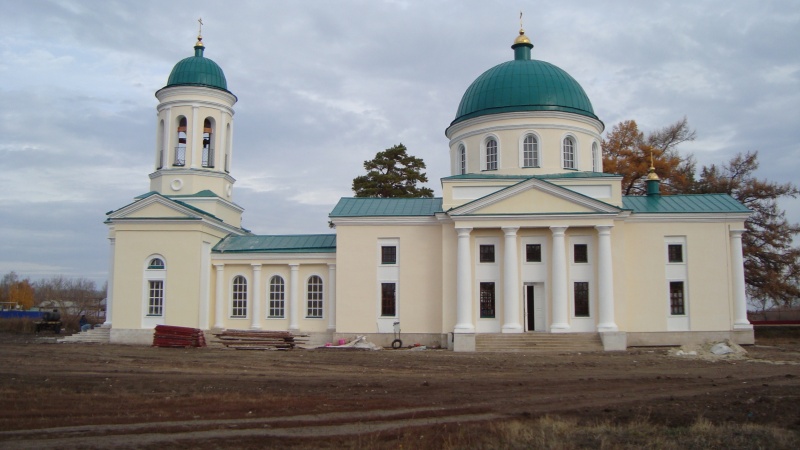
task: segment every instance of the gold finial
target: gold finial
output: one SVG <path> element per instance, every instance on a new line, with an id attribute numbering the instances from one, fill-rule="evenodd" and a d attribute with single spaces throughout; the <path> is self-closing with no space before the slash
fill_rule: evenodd
<path id="1" fill-rule="evenodd" d="M 523 28 L 523 13 L 524 12 L 520 11 L 520 26 L 519 35 L 516 39 L 515 38 L 514 45 L 521 44 L 532 44 L 530 40 L 525 34 L 525 32 Z"/>
<path id="2" fill-rule="evenodd" d="M 651 164 L 648 172 L 647 179 L 648 180 L 656 180 L 656 181 L 660 180 L 660 179 L 656 173 L 656 171 L 654 165 L 654 157 L 652 151 L 650 154 Z"/>
<path id="3" fill-rule="evenodd" d="M 197 40 L 198 38 L 197 44 L 196 42 L 195 46 L 203 47 L 202 38 L 202 27 L 203 25 L 202 18 L 199 18 L 198 21 L 199 25 L 198 34 Z"/>

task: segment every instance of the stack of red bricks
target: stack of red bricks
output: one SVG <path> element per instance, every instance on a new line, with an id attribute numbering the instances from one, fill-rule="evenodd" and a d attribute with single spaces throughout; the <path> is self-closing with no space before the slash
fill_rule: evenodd
<path id="1" fill-rule="evenodd" d="M 153 342 L 153 347 L 206 347 L 205 337 L 202 330 L 193 328 L 163 325 L 156 325 Z"/>

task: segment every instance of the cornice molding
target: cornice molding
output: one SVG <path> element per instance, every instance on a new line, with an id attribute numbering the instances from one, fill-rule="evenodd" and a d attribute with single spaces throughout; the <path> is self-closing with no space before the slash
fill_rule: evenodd
<path id="1" fill-rule="evenodd" d="M 548 128 L 571 129 L 591 134 L 599 140 L 604 127 L 600 121 L 582 115 L 555 111 L 525 111 L 523 112 L 512 112 L 486 115 L 475 117 L 451 126 L 446 129 L 445 134 L 450 140 L 450 146 L 456 141 L 488 130 L 529 129 L 544 129 Z M 592 129 L 587 129 L 575 126 L 552 124 L 526 124 L 488 127 L 473 131 L 464 135 L 458 134 L 464 129 L 481 124 L 514 119 L 533 119 L 543 118 L 548 119 L 552 118 L 569 120 L 587 125 Z"/>

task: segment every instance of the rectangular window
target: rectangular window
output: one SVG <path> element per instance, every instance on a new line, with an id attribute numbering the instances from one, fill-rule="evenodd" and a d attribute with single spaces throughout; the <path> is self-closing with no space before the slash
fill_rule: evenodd
<path id="1" fill-rule="evenodd" d="M 397 250 L 396 246 L 381 246 L 381 264 L 397 264 Z"/>
<path id="2" fill-rule="evenodd" d="M 669 285 L 670 295 L 670 299 L 671 315 L 685 315 L 684 281 L 672 281 Z"/>
<path id="3" fill-rule="evenodd" d="M 285 314 L 285 285 L 282 277 L 274 276 L 271 280 L 270 284 L 269 303 L 269 318 L 283 318 Z"/>
<path id="4" fill-rule="evenodd" d="M 578 263 L 588 263 L 588 244 L 575 244 L 574 249 L 573 262 L 577 264 Z"/>
<path id="5" fill-rule="evenodd" d="M 589 308 L 589 282 L 574 282 L 574 305 L 575 317 L 590 317 Z"/>
<path id="6" fill-rule="evenodd" d="M 495 245 L 479 245 L 479 261 L 482 263 L 495 263 Z"/>
<path id="7" fill-rule="evenodd" d="M 480 318 L 495 318 L 495 282 L 480 282 Z"/>
<path id="8" fill-rule="evenodd" d="M 541 244 L 526 244 L 526 262 L 542 262 Z"/>
<path id="9" fill-rule="evenodd" d="M 684 263 L 683 254 L 683 245 L 679 244 L 668 244 L 668 263 Z"/>
<path id="10" fill-rule="evenodd" d="M 159 280 L 157 281 L 149 281 L 149 287 L 148 316 L 163 316 L 163 301 L 164 299 L 163 280 Z"/>
<path id="11" fill-rule="evenodd" d="M 392 317 L 396 316 L 396 283 L 381 283 L 381 316 L 388 317 Z"/>

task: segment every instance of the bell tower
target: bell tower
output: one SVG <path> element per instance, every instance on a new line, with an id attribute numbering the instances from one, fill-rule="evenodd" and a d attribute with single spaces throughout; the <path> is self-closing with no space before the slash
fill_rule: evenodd
<path id="1" fill-rule="evenodd" d="M 232 156 L 234 105 L 238 98 L 228 90 L 225 76 L 221 68 L 212 60 L 204 56 L 205 47 L 199 32 L 193 55 L 178 62 L 171 71 L 166 86 L 155 93 L 159 103 L 157 107 L 157 123 L 154 165 L 156 170 L 150 174 L 150 190 L 169 197 L 215 197 L 224 202 L 232 202 L 234 178 L 230 175 Z"/>

